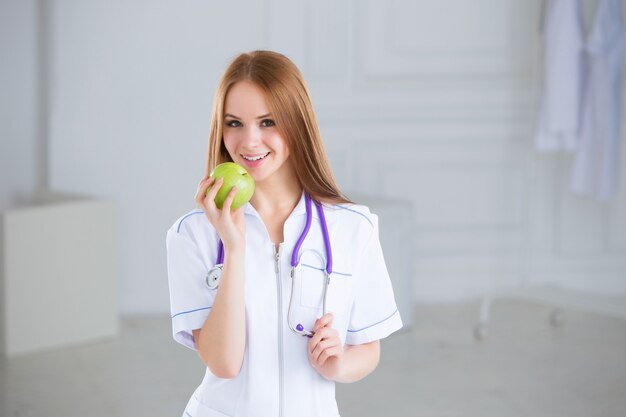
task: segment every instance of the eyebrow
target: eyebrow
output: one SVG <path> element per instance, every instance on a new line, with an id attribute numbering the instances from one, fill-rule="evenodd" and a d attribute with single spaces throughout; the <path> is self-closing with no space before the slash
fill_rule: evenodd
<path id="1" fill-rule="evenodd" d="M 223 115 L 225 116 L 223 117 L 229 117 L 240 120 L 240 118 L 234 115 L 227 113 Z M 272 116 L 271 115 L 271 113 L 268 113 L 257 117 L 257 119 L 261 119 Z"/>

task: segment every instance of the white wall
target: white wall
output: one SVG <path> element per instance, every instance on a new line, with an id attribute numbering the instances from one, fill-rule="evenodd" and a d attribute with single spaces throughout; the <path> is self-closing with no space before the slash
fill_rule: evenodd
<path id="1" fill-rule="evenodd" d="M 38 152 L 40 142 L 39 105 L 38 101 L 39 87 L 38 9 L 36 0 L 15 1 L 4 0 L 0 2 L 0 211 L 29 201 L 40 185 L 45 171 L 40 169 L 40 165 L 44 160 Z"/>
<path id="2" fill-rule="evenodd" d="M 204 174 L 208 128 L 214 88 L 225 65 L 239 51 L 262 47 L 264 35 L 263 2 L 147 1 L 85 2 L 81 0 L 54 0 L 52 23 L 53 36 L 50 129 L 50 179 L 52 188 L 112 198 L 118 205 L 120 248 L 120 305 L 123 312 L 167 311 L 169 303 L 165 258 L 165 232 L 176 218 L 196 206 L 193 199 L 197 183 Z M 239 26 L 224 17 L 236 14 Z"/>
<path id="3" fill-rule="evenodd" d="M 457 0 L 241 1 L 146 1 L 85 2 L 80 0 L 55 0 L 51 3 L 50 100 L 50 183 L 53 188 L 111 198 L 118 204 L 120 224 L 120 304 L 123 312 L 159 312 L 168 310 L 164 239 L 166 230 L 178 216 L 192 208 L 196 183 L 203 174 L 212 95 L 219 76 L 230 58 L 239 52 L 257 48 L 271 48 L 288 54 L 302 69 L 311 86 L 322 129 L 339 181 L 348 193 L 377 193 L 410 198 L 415 204 L 416 267 L 415 298 L 423 301 L 448 300 L 478 295 L 492 286 L 516 286 L 526 273 L 529 282 L 553 282 L 591 292 L 626 293 L 626 189 L 607 206 L 571 195 L 566 187 L 567 157 L 536 155 L 531 148 L 535 70 L 539 1 Z"/>

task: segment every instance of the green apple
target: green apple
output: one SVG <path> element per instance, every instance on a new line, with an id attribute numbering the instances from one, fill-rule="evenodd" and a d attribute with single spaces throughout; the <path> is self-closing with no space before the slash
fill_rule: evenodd
<path id="1" fill-rule="evenodd" d="M 217 165 L 209 175 L 216 180 L 223 177 L 224 181 L 214 200 L 218 208 L 222 208 L 225 200 L 233 187 L 236 186 L 237 192 L 231 205 L 231 209 L 236 209 L 244 205 L 250 200 L 255 188 L 254 180 L 244 167 L 232 162 L 228 162 Z"/>

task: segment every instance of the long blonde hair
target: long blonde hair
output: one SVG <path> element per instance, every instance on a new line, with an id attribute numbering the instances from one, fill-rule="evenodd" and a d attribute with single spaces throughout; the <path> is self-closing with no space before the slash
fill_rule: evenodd
<path id="1" fill-rule="evenodd" d="M 334 178 L 324 147 L 306 82 L 295 64 L 284 55 L 270 51 L 257 50 L 237 56 L 229 65 L 222 77 L 215 95 L 212 114 L 208 148 L 207 176 L 217 164 L 232 160 L 223 142 L 224 107 L 226 96 L 233 85 L 241 81 L 249 81 L 258 86 L 264 93 L 267 104 L 276 124 L 276 128 L 287 143 L 298 180 L 306 193 L 313 199 L 320 202 L 345 203 L 350 201 L 340 190 Z"/>

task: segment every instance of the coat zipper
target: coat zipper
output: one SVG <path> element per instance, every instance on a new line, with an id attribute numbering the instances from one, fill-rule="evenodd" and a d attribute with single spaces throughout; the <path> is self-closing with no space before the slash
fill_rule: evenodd
<path id="1" fill-rule="evenodd" d="M 284 407 L 283 403 L 284 391 L 284 363 L 283 340 L 283 324 L 282 301 L 282 284 L 280 270 L 280 250 L 281 246 L 280 244 L 276 250 L 275 248 L 275 269 L 277 284 L 277 289 L 278 327 L 278 334 L 279 338 L 278 342 L 279 368 L 279 417 L 282 417 L 284 413 L 283 411 Z"/>

